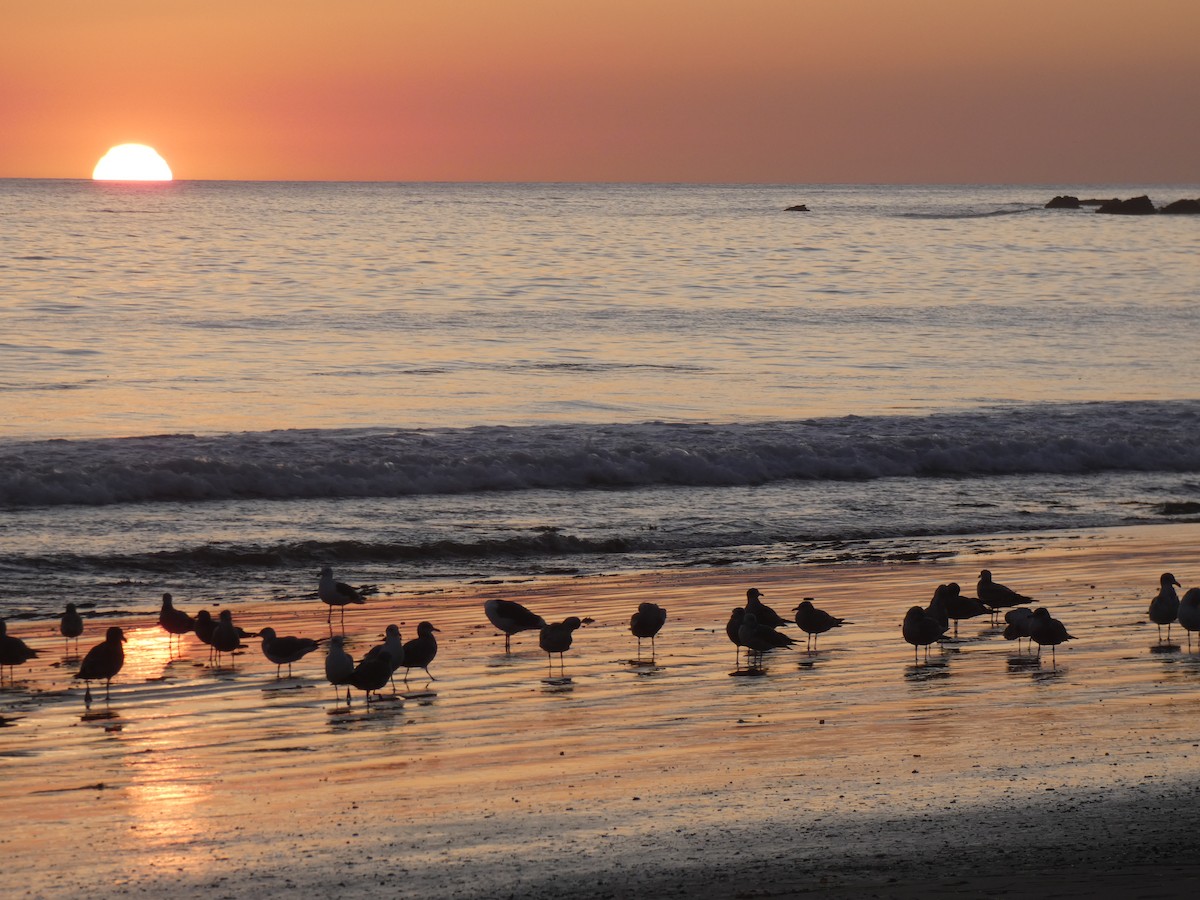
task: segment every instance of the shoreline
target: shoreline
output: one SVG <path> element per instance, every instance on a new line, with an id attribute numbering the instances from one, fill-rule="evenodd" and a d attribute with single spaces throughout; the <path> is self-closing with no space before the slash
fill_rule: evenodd
<path id="1" fill-rule="evenodd" d="M 334 891 L 348 897 L 384 892 L 436 897 L 689 896 L 702 890 L 722 897 L 1043 895 L 1192 896 L 1200 872 L 1187 858 L 1188 835 L 1199 826 L 1200 645 L 1162 650 L 1144 613 L 1160 572 L 1172 569 L 1186 588 L 1200 581 L 1199 525 L 1170 525 L 1006 538 L 1010 548 L 921 563 L 711 570 L 569 578 L 529 584 L 463 585 L 458 591 L 388 597 L 346 611 L 351 651 L 358 659 L 393 620 L 408 639 L 422 618 L 443 630 L 431 681 L 413 676 L 393 700 L 345 705 L 323 678 L 319 652 L 280 680 L 253 640 L 232 669 L 210 670 L 190 637 L 181 660 L 165 656 L 166 635 L 146 617 L 105 620 L 129 626 L 128 667 L 114 682 L 111 701 L 85 710 L 66 663 L 50 654 L 17 671 L 17 688 L 0 691 L 0 713 L 13 722 L 0 732 L 6 774 L 0 800 L 21 827 L 0 838 L 7 861 L 0 882 L 10 896 L 55 897 L 78 893 L 239 897 Z M 960 638 L 918 665 L 899 635 L 898 620 L 940 582 L 959 579 L 968 593 L 983 566 L 1061 616 L 1078 640 L 1058 648 L 1057 665 L 1031 660 L 979 619 L 964 622 Z M 752 584 L 782 613 L 805 595 L 854 623 L 821 636 L 815 654 L 794 649 L 773 654 L 763 678 L 736 678 L 724 621 Z M 555 677 L 531 634 L 515 635 L 511 657 L 480 609 L 491 595 L 516 599 L 554 620 L 570 614 L 590 617 Z M 239 624 L 319 637 L 327 610 L 288 603 L 239 606 Z M 655 662 L 637 661 L 627 617 L 645 599 L 669 610 Z"/>

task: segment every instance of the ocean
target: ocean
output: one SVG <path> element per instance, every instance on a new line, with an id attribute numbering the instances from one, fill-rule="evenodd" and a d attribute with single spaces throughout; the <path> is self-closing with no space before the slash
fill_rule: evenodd
<path id="1" fill-rule="evenodd" d="M 441 585 L 699 567 L 934 559 L 960 548 L 1076 529 L 1200 520 L 1200 304 L 1200 229 L 1194 217 L 1121 217 L 1041 208 L 1052 195 L 1200 197 L 1200 186 L 789 186 L 208 183 L 133 184 L 0 179 L 0 616 L 48 618 L 70 600 L 98 613 L 156 609 L 161 593 L 224 604 L 286 598 L 310 603 L 320 566 L 330 564 L 340 579 L 410 593 Z"/>

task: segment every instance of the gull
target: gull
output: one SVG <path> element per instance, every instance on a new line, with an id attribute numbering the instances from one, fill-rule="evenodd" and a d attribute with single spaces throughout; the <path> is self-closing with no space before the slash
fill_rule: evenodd
<path id="1" fill-rule="evenodd" d="M 1052 665 L 1056 666 L 1055 649 L 1057 645 L 1069 640 L 1073 640 L 1074 636 L 1070 635 L 1061 621 L 1052 617 L 1048 610 L 1044 608 L 1039 608 L 1034 610 L 1029 620 L 1029 635 L 1031 640 L 1039 645 L 1038 655 L 1040 659 L 1041 648 L 1045 645 L 1052 646 Z"/>
<path id="2" fill-rule="evenodd" d="M 638 610 L 631 616 L 630 623 L 631 632 L 638 640 L 638 658 L 641 659 L 641 640 L 648 637 L 652 643 L 652 661 L 655 656 L 655 637 L 665 623 L 667 616 L 666 610 L 654 603 L 644 602 L 639 604 Z"/>
<path id="3" fill-rule="evenodd" d="M 573 632 L 582 626 L 582 621 L 577 617 L 571 616 L 561 622 L 547 624 L 540 630 L 539 639 L 539 647 L 548 654 L 548 663 L 552 676 L 552 657 L 555 652 L 560 655 L 560 676 L 563 670 L 563 654 L 572 646 Z"/>
<path id="4" fill-rule="evenodd" d="M 527 630 L 539 630 L 545 626 L 545 620 L 517 602 L 496 598 L 486 600 L 484 607 L 485 615 L 494 626 L 505 635 L 505 652 L 510 654 L 510 640 L 512 635 Z"/>
<path id="5" fill-rule="evenodd" d="M 362 590 L 356 589 L 345 583 L 334 580 L 331 567 L 326 566 L 321 569 L 319 574 L 318 595 L 321 600 L 329 606 L 329 614 L 326 621 L 331 625 L 332 610 L 335 605 L 341 608 L 341 623 L 344 631 L 344 614 L 345 606 L 349 604 L 365 604 L 365 595 Z"/>
<path id="6" fill-rule="evenodd" d="M 74 603 L 67 603 L 63 614 L 60 620 L 60 632 L 64 638 L 65 642 L 64 652 L 66 652 L 70 639 L 74 638 L 76 651 L 78 651 L 78 638 L 82 633 L 84 624 L 82 617 L 78 612 Z"/>
<path id="7" fill-rule="evenodd" d="M 1032 598 L 1017 592 L 992 580 L 992 573 L 986 569 L 981 571 L 977 586 L 977 598 L 993 609 L 1021 605 L 1032 602 Z"/>
<path id="8" fill-rule="evenodd" d="M 928 648 L 932 643 L 942 640 L 946 630 L 938 619 L 931 617 L 923 607 L 913 606 L 907 612 L 901 626 L 904 640 L 914 646 L 914 665 L 917 661 L 918 648 L 924 645 L 926 661 L 928 659 Z"/>
<path id="9" fill-rule="evenodd" d="M 794 609 L 796 625 L 808 635 L 806 650 L 814 650 L 817 635 L 846 624 L 853 624 L 842 618 L 838 618 L 814 606 L 812 598 L 806 598 Z"/>
<path id="10" fill-rule="evenodd" d="M 91 648 L 85 656 L 74 678 L 83 680 L 88 683 L 85 692 L 85 703 L 91 705 L 90 681 L 103 679 L 106 683 L 106 703 L 109 698 L 109 690 L 112 678 L 116 676 L 123 667 L 124 659 L 123 643 L 127 641 L 122 630 L 119 626 L 110 626 L 107 630 L 105 640 Z"/>
<path id="11" fill-rule="evenodd" d="M 961 587 L 956 583 L 952 582 L 938 588 L 942 593 L 944 607 L 946 614 L 954 623 L 954 637 L 958 638 L 958 623 L 960 619 L 967 619 L 982 615 L 988 615 L 992 614 L 992 609 L 979 598 L 961 596 Z"/>
<path id="12" fill-rule="evenodd" d="M 1178 614 L 1178 621 L 1188 634 L 1188 648 L 1191 653 L 1191 632 L 1200 630 L 1200 588 L 1191 588 L 1184 595 L 1180 602 Z"/>
<path id="13" fill-rule="evenodd" d="M 741 668 L 741 647 L 743 646 L 740 639 L 740 629 L 744 618 L 745 612 L 744 607 L 738 607 L 731 610 L 731 615 L 726 625 L 726 633 L 730 641 L 735 644 L 736 652 L 736 668 L 739 672 Z"/>
<path id="14" fill-rule="evenodd" d="M 217 654 L 217 663 L 219 667 L 221 654 L 226 653 L 232 654 L 246 646 L 241 643 L 241 638 L 258 636 L 234 625 L 231 612 L 227 609 L 220 611 L 217 624 L 212 633 L 212 645 Z"/>
<path id="15" fill-rule="evenodd" d="M 351 655 L 345 651 L 344 646 L 345 637 L 341 635 L 334 635 L 330 640 L 329 646 L 325 662 L 325 673 L 328 681 L 337 688 L 343 685 L 347 685 L 347 704 L 350 696 L 349 689 L 355 669 L 355 664 Z"/>
<path id="16" fill-rule="evenodd" d="M 406 669 L 404 680 L 407 684 L 409 670 L 416 667 L 423 668 L 430 680 L 438 680 L 428 671 L 428 666 L 436 656 L 438 645 L 433 633 L 440 630 L 427 621 L 423 621 L 417 625 L 417 637 L 403 644 L 403 660 L 397 665 L 403 665 Z"/>
<path id="17" fill-rule="evenodd" d="M 1026 607 L 1017 607 L 1008 611 L 1004 616 L 1006 627 L 1002 636 L 1007 640 L 1018 640 L 1018 652 L 1020 652 L 1020 638 L 1030 639 L 1029 631 L 1033 615 L 1033 611 Z"/>
<path id="18" fill-rule="evenodd" d="M 366 693 L 366 700 L 369 708 L 370 702 L 370 693 L 377 693 L 391 680 L 392 668 L 390 657 L 386 651 L 381 651 L 373 656 L 364 658 L 354 669 L 349 678 L 349 684 Z"/>
<path id="19" fill-rule="evenodd" d="M 754 615 L 759 624 L 770 628 L 784 627 L 792 623 L 777 614 L 772 608 L 761 602 L 761 592 L 754 587 L 746 591 L 747 601 L 745 607 L 745 613 Z"/>
<path id="20" fill-rule="evenodd" d="M 394 624 L 389 624 L 385 630 L 384 643 L 373 648 L 365 655 L 364 659 L 386 652 L 389 658 L 393 675 L 392 681 L 393 691 L 395 691 L 394 678 L 394 672 L 404 661 L 404 648 L 399 627 Z"/>
<path id="21" fill-rule="evenodd" d="M 753 652 L 757 661 L 757 668 L 761 668 L 763 654 L 772 650 L 789 647 L 794 644 L 795 640 L 767 625 L 760 623 L 755 614 L 747 610 L 744 614 L 738 632 L 739 642 L 747 648 L 748 653 Z"/>
<path id="22" fill-rule="evenodd" d="M 169 642 L 173 635 L 180 644 L 184 634 L 196 631 L 196 623 L 191 616 L 184 611 L 174 608 L 172 595 L 165 592 L 162 596 L 162 604 L 158 620 L 159 625 L 169 634 Z"/>
<path id="23" fill-rule="evenodd" d="M 1180 602 L 1174 587 L 1181 586 L 1171 573 L 1165 573 L 1160 576 L 1160 590 L 1150 603 L 1148 611 L 1149 618 L 1158 626 L 1159 644 L 1163 643 L 1161 628 L 1164 624 L 1168 626 L 1167 642 L 1170 643 L 1170 626 L 1177 618 L 1180 606 Z"/>
<path id="24" fill-rule="evenodd" d="M 213 662 L 215 649 L 213 645 L 213 635 L 218 624 L 212 619 L 211 615 L 207 609 L 201 609 L 196 613 L 194 624 L 194 631 L 200 641 L 210 647 L 209 658 L 210 666 Z"/>
<path id="25" fill-rule="evenodd" d="M 946 585 L 940 584 L 935 589 L 929 605 L 923 609 L 924 614 L 939 624 L 943 636 L 950 628 L 950 620 L 946 605 Z"/>
<path id="26" fill-rule="evenodd" d="M 21 639 L 7 635 L 6 625 L 3 619 L 0 619 L 0 676 L 2 676 L 3 668 L 9 667 L 10 680 L 15 680 L 14 668 L 38 656 L 38 651 L 31 648 Z"/>
<path id="27" fill-rule="evenodd" d="M 259 634 L 262 641 L 262 652 L 270 662 L 277 664 L 277 680 L 280 676 L 281 666 L 286 663 L 289 667 L 289 679 L 292 675 L 291 665 L 305 656 L 319 648 L 319 643 L 314 639 L 291 636 L 277 636 L 273 628 L 267 627 L 260 630 Z"/>

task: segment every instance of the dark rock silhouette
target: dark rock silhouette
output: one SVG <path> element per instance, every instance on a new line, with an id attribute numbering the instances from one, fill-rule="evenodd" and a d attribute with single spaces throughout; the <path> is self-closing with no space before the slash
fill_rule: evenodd
<path id="1" fill-rule="evenodd" d="M 1180 199 L 1169 204 L 1161 208 L 1159 212 L 1165 214 L 1190 215 L 1200 215 L 1200 199 Z"/>
<path id="2" fill-rule="evenodd" d="M 1044 208 L 1049 209 L 1077 209 L 1081 208 L 1081 203 L 1077 197 L 1069 195 L 1057 195 L 1045 204 Z"/>
<path id="3" fill-rule="evenodd" d="M 785 212 L 786 211 L 797 212 L 808 212 L 809 210 L 807 206 L 803 204 L 799 204 L 786 208 Z"/>
<path id="4" fill-rule="evenodd" d="M 1080 206 L 1094 206 L 1098 207 L 1105 204 L 1119 202 L 1119 198 L 1089 198 L 1080 201 Z"/>
<path id="5" fill-rule="evenodd" d="M 1148 196 L 1143 195 L 1125 200 L 1115 200 L 1104 203 L 1097 209 L 1098 213 L 1126 215 L 1140 215 L 1153 214 L 1158 212 Z"/>

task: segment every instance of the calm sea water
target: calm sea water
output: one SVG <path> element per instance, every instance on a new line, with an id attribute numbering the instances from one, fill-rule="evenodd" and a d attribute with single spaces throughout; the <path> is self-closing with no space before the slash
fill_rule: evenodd
<path id="1" fill-rule="evenodd" d="M 1187 519 L 1200 515 L 1200 305 L 1200 221 L 1186 217 L 1122 218 L 1040 208 L 1055 192 L 1104 197 L 1148 193 L 1158 203 L 1200 195 L 1200 185 L 1116 187 L 666 186 L 197 183 L 137 186 L 71 181 L 0 181 L 0 608 L 6 616 L 56 613 L 66 599 L 108 609 L 155 608 L 160 592 L 229 602 L 312 592 L 318 566 L 329 562 L 344 580 L 400 585 L 681 566 L 933 555 L 970 536 Z"/>

